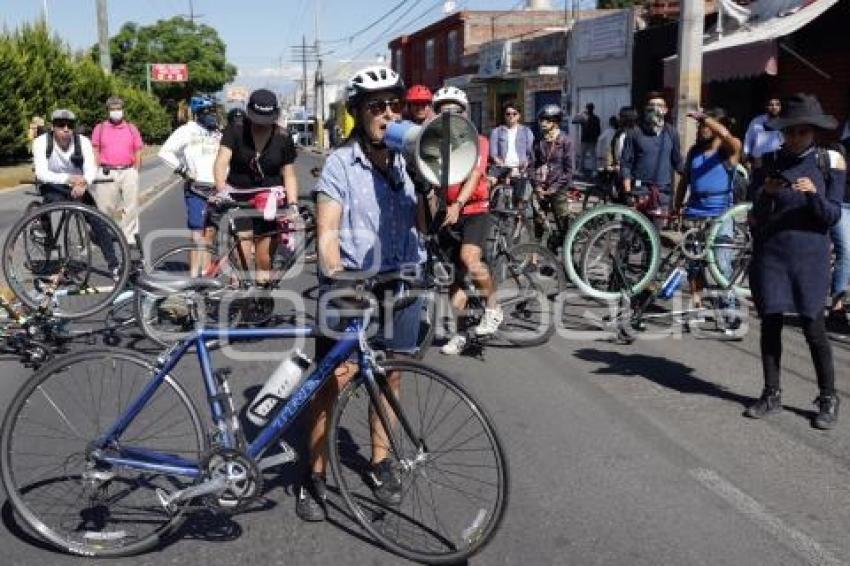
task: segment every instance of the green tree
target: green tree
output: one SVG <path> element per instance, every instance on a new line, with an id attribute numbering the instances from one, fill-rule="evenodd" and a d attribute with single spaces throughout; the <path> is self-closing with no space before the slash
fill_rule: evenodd
<path id="1" fill-rule="evenodd" d="M 214 28 L 179 17 L 161 20 L 150 26 L 141 26 L 132 22 L 124 25 L 110 41 L 113 69 L 115 74 L 126 79 L 129 83 L 142 89 L 146 87 L 146 63 L 188 63 L 189 83 L 153 83 L 153 92 L 162 100 L 174 100 L 187 99 L 193 92 L 211 92 L 218 91 L 235 77 L 237 69 L 226 61 L 226 46 Z M 96 61 L 98 53 L 96 45 L 91 52 Z"/>
<path id="2" fill-rule="evenodd" d="M 27 114 L 44 116 L 57 106 L 67 106 L 69 102 L 68 97 L 74 76 L 74 65 L 68 48 L 57 36 L 51 36 L 43 21 L 33 25 L 26 24 L 13 33 L 12 39 L 26 72 L 26 79 L 20 86 L 18 93 L 23 100 Z"/>
<path id="3" fill-rule="evenodd" d="M 26 70 L 17 50 L 9 36 L 0 35 L 0 94 L 0 116 L 5 117 L 0 122 L 0 161 L 5 161 L 26 154 L 26 130 L 28 123 L 25 106 L 21 97 L 18 93 L 26 76 Z"/>
<path id="4" fill-rule="evenodd" d="M 640 5 L 642 2 L 639 0 L 597 0 L 597 7 L 601 9 L 612 8 L 627 8 L 636 5 Z"/>

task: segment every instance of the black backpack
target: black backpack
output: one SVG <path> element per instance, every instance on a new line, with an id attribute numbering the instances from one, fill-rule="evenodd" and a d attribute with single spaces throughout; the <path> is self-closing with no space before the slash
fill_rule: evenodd
<path id="1" fill-rule="evenodd" d="M 79 133 L 74 132 L 74 150 L 70 160 L 73 165 L 82 171 L 85 160 L 82 153 L 80 137 Z M 46 158 L 49 160 L 52 155 L 54 147 L 54 139 L 52 130 L 47 130 L 46 135 L 47 135 Z"/>

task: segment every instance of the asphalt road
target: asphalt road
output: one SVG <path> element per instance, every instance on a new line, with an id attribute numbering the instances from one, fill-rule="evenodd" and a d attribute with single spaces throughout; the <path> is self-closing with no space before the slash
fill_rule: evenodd
<path id="1" fill-rule="evenodd" d="M 479 399 L 493 417 L 510 459 L 511 499 L 502 528 L 473 564 L 578 565 L 836 565 L 850 562 L 850 415 L 844 414 L 838 428 L 829 432 L 814 431 L 809 424 L 817 391 L 808 351 L 798 328 L 786 328 L 783 383 L 786 411 L 766 421 L 747 420 L 740 413 L 762 389 L 755 320 L 742 342 L 724 342 L 682 333 L 654 332 L 630 346 L 616 345 L 596 336 L 587 323 L 599 309 L 577 297 L 567 297 L 565 324 L 546 346 L 524 349 L 490 347 L 476 355 L 447 358 L 434 349 L 425 359 L 459 378 Z M 330 522 L 306 525 L 295 517 L 292 484 L 302 463 L 266 476 L 265 510 L 217 522 L 199 521 L 189 524 L 171 544 L 145 556 L 99 563 L 142 564 L 397 564 L 402 561 L 375 546 L 343 512 L 334 511 Z M 21 533 L 7 504 L 3 507 L 0 546 L 4 564 L 77 564 L 85 562 L 41 547 Z M 184 226 L 179 191 L 168 190 L 151 200 L 142 218 L 143 232 Z M 264 381 L 274 363 L 267 361 L 229 362 L 219 355 L 216 362 L 238 368 L 231 383 L 239 393 Z M 30 372 L 13 360 L 0 362 L 0 407 L 5 407 Z M 847 368 L 850 352 L 845 344 L 834 344 L 839 391 L 850 399 Z M 301 189 L 310 185 L 308 170 L 321 162 L 318 156 L 302 154 L 298 161 Z M 175 372 L 196 395 L 200 390 L 198 375 L 189 364 Z M 16 215 L 6 194 L 2 195 L 0 226 Z M 313 276 L 307 273 L 291 284 L 299 292 L 312 286 Z M 151 353 L 148 345 L 129 336 L 126 343 Z M 149 179 L 168 172 L 151 170 Z M 288 436 L 297 445 L 298 431 Z"/>

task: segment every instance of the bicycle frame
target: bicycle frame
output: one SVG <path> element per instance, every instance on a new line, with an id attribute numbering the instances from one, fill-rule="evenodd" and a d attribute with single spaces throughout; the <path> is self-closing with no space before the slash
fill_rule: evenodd
<path id="1" fill-rule="evenodd" d="M 215 429 L 227 431 L 222 442 L 224 448 L 238 448 L 227 421 L 229 415 L 223 404 L 222 389 L 217 382 L 206 341 L 226 338 L 232 341 L 258 339 L 314 337 L 318 334 L 314 327 L 290 327 L 273 329 L 200 329 L 173 347 L 159 359 L 155 373 L 137 397 L 104 435 L 93 443 L 94 456 L 98 461 L 113 465 L 198 479 L 204 473 L 199 462 L 194 462 L 179 456 L 120 444 L 120 437 L 147 404 L 189 348 L 195 346 Z M 389 418 L 379 396 L 383 394 L 410 438 L 416 438 L 394 395 L 388 395 L 389 388 L 385 381 L 379 383 L 373 372 L 373 353 L 366 343 L 365 332 L 368 318 L 350 320 L 340 339 L 314 370 L 260 431 L 256 438 L 247 446 L 246 453 L 255 461 L 286 430 L 301 411 L 306 407 L 314 393 L 326 384 L 333 375 L 336 367 L 348 359 L 354 351 L 358 351 L 359 372 L 365 377 L 368 391 L 378 416 L 386 432 L 392 449 L 398 454 L 398 446 L 389 423 Z M 112 450 L 118 451 L 117 455 L 107 454 Z"/>

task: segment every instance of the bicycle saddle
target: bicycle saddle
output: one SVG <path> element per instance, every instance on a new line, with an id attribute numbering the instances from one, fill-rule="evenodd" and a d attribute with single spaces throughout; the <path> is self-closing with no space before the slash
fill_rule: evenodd
<path id="1" fill-rule="evenodd" d="M 140 275 L 136 282 L 136 286 L 144 291 L 155 294 L 170 294 L 190 291 L 199 292 L 222 289 L 224 287 L 223 283 L 213 278 L 180 276 L 162 273 L 145 273 Z"/>

